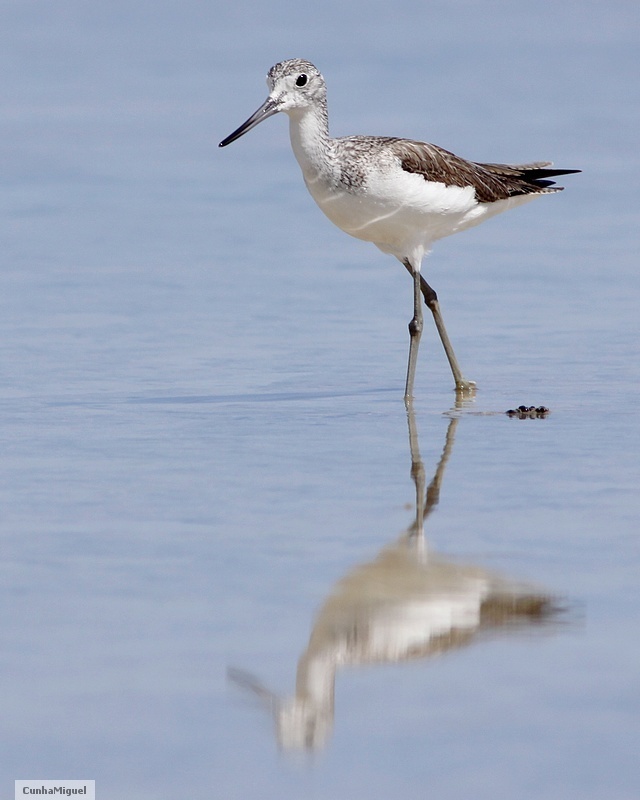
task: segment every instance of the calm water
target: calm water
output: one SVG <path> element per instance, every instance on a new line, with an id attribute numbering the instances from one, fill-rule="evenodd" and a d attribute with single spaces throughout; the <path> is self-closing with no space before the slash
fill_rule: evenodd
<path id="1" fill-rule="evenodd" d="M 638 303 L 638 7 L 632 3 L 421 3 L 229 4 L 32 2 L 7 0 L 1 11 L 3 87 L 0 145 L 3 261 L 0 303 L 2 694 L 0 774 L 7 797 L 16 778 L 95 778 L 99 798 L 367 798 L 634 800 L 640 793 L 637 759 L 639 692 L 638 596 L 639 430 L 636 403 L 640 378 Z M 419 364 L 413 457 L 421 456 L 427 486 L 426 551 L 412 535 L 416 495 L 403 391 L 412 294 L 407 274 L 394 260 L 332 228 L 308 198 L 289 148 L 285 119 L 275 118 L 223 152 L 216 145 L 264 100 L 267 67 L 294 54 L 314 60 L 328 79 L 334 133 L 384 133 L 428 139 L 479 161 L 550 159 L 585 172 L 565 179 L 566 190 L 437 246 L 425 269 L 439 296 L 463 369 L 481 387 L 474 402 L 455 410 L 450 375 L 434 331 L 427 326 Z M 510 419 L 502 412 L 521 403 L 547 404 L 553 411 L 546 419 Z M 494 599 L 480 614 L 476 598 L 484 591 Z"/>

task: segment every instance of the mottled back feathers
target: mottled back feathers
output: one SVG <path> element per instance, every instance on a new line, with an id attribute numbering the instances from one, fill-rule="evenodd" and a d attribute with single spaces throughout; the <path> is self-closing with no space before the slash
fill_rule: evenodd
<path id="1" fill-rule="evenodd" d="M 402 169 L 410 173 L 419 174 L 429 181 L 441 182 L 446 185 L 460 187 L 473 186 L 478 202 L 494 202 L 518 195 L 546 193 L 560 191 L 564 187 L 556 187 L 550 177 L 575 172 L 575 170 L 565 170 L 547 169 L 552 162 L 540 162 L 522 165 L 510 165 L 470 162 L 436 145 L 403 139 L 395 139 L 388 144 L 400 160 Z"/>

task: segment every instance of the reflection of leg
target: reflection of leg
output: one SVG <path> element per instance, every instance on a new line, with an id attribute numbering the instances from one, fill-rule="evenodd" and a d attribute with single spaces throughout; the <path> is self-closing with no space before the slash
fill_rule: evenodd
<path id="1" fill-rule="evenodd" d="M 407 403 L 407 414 L 411 460 L 411 474 L 416 490 L 416 519 L 410 530 L 411 537 L 423 537 L 424 527 L 424 521 L 439 502 L 439 495 L 445 469 L 453 448 L 456 428 L 460 419 L 452 417 L 449 422 L 444 446 L 434 476 L 425 490 L 426 479 L 425 470 L 419 447 L 419 437 L 415 413 L 412 403 Z"/>
<path id="2" fill-rule="evenodd" d="M 416 516 L 415 527 L 412 526 L 411 535 L 422 538 L 423 534 L 425 487 L 426 479 L 424 466 L 419 449 L 419 441 L 414 409 L 411 403 L 407 404 L 407 413 L 409 432 L 409 438 L 411 458 L 411 475 L 415 485 L 416 493 Z"/>
<path id="3" fill-rule="evenodd" d="M 445 468 L 452 451 L 455 435 L 455 431 L 459 421 L 458 417 L 451 417 L 447 430 L 445 443 L 435 474 L 426 491 L 426 496 L 424 516 L 426 518 L 439 502 L 439 494 Z"/>

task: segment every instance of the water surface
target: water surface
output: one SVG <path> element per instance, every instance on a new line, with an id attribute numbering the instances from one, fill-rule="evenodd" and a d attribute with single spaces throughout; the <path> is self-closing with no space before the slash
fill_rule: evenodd
<path id="1" fill-rule="evenodd" d="M 2 135 L 3 270 L 0 300 L 2 577 L 3 780 L 36 777 L 95 778 L 98 796 L 113 798 L 362 798 L 413 797 L 629 800 L 638 796 L 638 449 L 637 127 L 637 9 L 631 3 L 521 6 L 504 2 L 419 4 L 281 5 L 117 2 L 101 9 L 70 0 L 5 4 L 1 29 L 4 72 Z M 222 152 L 216 145 L 263 101 L 267 67 L 294 54 L 314 60 L 328 79 L 333 130 L 423 137 L 478 161 L 550 159 L 584 174 L 566 177 L 567 189 L 438 245 L 427 265 L 464 370 L 480 387 L 474 402 L 456 410 L 447 366 L 434 331 L 427 325 L 419 363 L 415 422 L 426 487 L 416 495 L 403 392 L 412 286 L 399 263 L 332 228 L 308 198 L 288 145 L 285 119 L 275 118 Z M 562 610 L 483 625 L 468 582 L 551 600 Z M 313 735 L 300 713 L 284 737 L 277 712 L 294 699 L 300 663 L 323 667 L 311 676 L 333 691 Z M 416 500 L 434 478 L 439 491 L 425 522 L 425 548 L 415 547 Z M 503 412 L 521 403 L 549 406 L 545 419 L 509 419 Z"/>

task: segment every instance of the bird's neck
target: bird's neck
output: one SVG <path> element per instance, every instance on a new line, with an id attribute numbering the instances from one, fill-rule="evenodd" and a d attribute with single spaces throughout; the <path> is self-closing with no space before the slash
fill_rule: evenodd
<path id="1" fill-rule="evenodd" d="M 302 170 L 305 180 L 312 180 L 330 169 L 331 141 L 329 135 L 327 111 L 324 107 L 315 106 L 299 112 L 289 114 L 291 144 L 296 158 Z"/>

